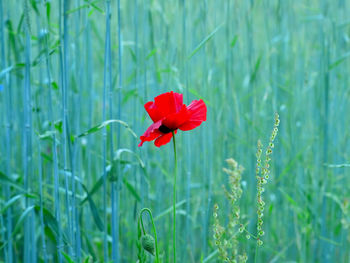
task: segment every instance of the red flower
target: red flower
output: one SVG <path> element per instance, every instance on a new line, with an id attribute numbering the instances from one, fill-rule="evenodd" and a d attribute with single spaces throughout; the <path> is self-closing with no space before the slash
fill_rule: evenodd
<path id="1" fill-rule="evenodd" d="M 179 93 L 175 93 L 171 91 L 155 97 L 154 101 L 147 102 L 144 107 L 154 123 L 148 128 L 144 134 L 140 137 L 141 141 L 138 147 L 142 146 L 145 141 L 150 141 L 155 140 L 154 144 L 158 147 L 167 144 L 171 139 L 173 130 L 176 135 L 177 129 L 185 131 L 194 129 L 204 121 L 206 121 L 206 115 L 207 111 L 205 103 L 201 99 L 192 101 L 190 105 L 186 106 L 183 102 L 183 95 Z"/>

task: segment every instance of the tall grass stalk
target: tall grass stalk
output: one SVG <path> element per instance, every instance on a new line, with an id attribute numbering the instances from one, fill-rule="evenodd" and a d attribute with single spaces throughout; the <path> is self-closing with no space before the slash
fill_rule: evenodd
<path id="1" fill-rule="evenodd" d="M 62 263 L 62 254 L 61 252 L 63 248 L 62 232 L 61 221 L 60 196 L 59 190 L 60 186 L 59 173 L 58 161 L 57 150 L 57 141 L 56 132 L 53 132 L 52 137 L 52 145 L 51 145 L 53 160 L 54 189 L 54 211 L 55 217 L 57 221 L 57 254 L 58 262 Z M 52 93 L 52 82 L 50 66 L 49 45 L 50 27 L 49 22 L 49 18 L 47 18 L 47 22 L 45 31 L 46 31 L 44 38 L 45 59 L 45 63 L 47 83 L 48 88 L 47 95 L 47 100 L 48 116 L 50 125 L 49 126 L 51 131 L 55 131 L 54 120 Z"/>
<path id="2" fill-rule="evenodd" d="M 6 100 L 5 104 L 6 110 L 6 147 L 6 174 L 11 177 L 12 171 L 11 167 L 12 149 L 11 143 L 12 137 L 12 93 L 9 81 L 10 77 L 6 74 L 4 83 L 6 96 Z M 12 234 L 12 209 L 13 208 L 9 207 L 6 212 L 5 222 L 6 226 L 6 239 L 9 241 L 5 248 L 6 250 L 5 256 L 6 262 L 13 263 L 13 245 L 11 236 Z M 1 44 L 0 53 L 1 63 L 0 65 L 2 69 L 6 68 L 5 46 L 4 23 L 4 14 L 3 4 L 2 0 L 0 0 L 0 46 Z M 5 198 L 9 199 L 11 195 L 11 190 L 8 185 L 4 185 L 3 190 L 5 194 Z"/>
<path id="3" fill-rule="evenodd" d="M 33 141 L 38 145 L 37 157 L 38 155 L 38 170 L 39 192 L 39 205 L 40 207 L 39 214 L 40 230 L 41 236 L 40 236 L 42 244 L 42 254 L 44 259 L 44 263 L 48 262 L 47 261 L 47 251 L 46 244 L 45 229 L 44 222 L 43 207 L 44 203 L 43 198 L 43 163 L 41 153 L 41 145 L 40 138 L 35 138 L 37 139 Z M 46 36 L 46 31 L 41 29 L 41 24 L 40 19 L 37 15 L 36 19 L 38 42 L 37 48 L 39 54 L 43 49 L 43 40 Z M 43 73 L 45 72 L 44 67 L 41 63 L 39 69 L 38 75 L 39 83 L 39 89 L 42 89 L 44 85 L 43 80 Z M 39 132 L 42 133 L 41 122 L 42 124 L 41 116 L 37 114 L 37 123 L 36 123 L 39 127 Z M 36 98 L 34 108 L 38 109 L 40 104 Z M 42 90 L 40 93 L 45 94 Z"/>
<path id="4" fill-rule="evenodd" d="M 120 262 L 119 245 L 119 213 L 120 206 L 119 203 L 119 198 L 121 185 L 121 181 L 122 177 L 120 176 L 121 172 L 119 163 L 117 163 L 117 180 L 112 186 L 112 207 L 115 207 L 114 213 L 112 215 L 114 225 L 113 240 L 114 247 L 113 252 L 115 262 Z M 122 36 L 121 29 L 122 31 L 121 18 L 121 4 L 120 0 L 117 0 L 117 8 L 118 22 L 117 26 L 118 30 L 118 73 L 119 77 L 118 86 L 118 92 L 117 94 L 118 98 L 117 119 L 121 120 L 122 108 L 121 109 L 122 95 L 123 71 L 122 62 Z M 112 118 L 113 111 L 112 108 L 113 103 L 112 99 L 113 89 L 112 84 L 111 53 L 111 48 L 109 48 L 110 68 L 110 117 Z M 120 148 L 121 144 L 120 125 L 117 125 L 117 147 Z M 113 154 L 113 140 L 112 138 L 113 126 L 111 126 L 111 133 L 110 137 L 111 149 L 111 159 Z"/>
<path id="5" fill-rule="evenodd" d="M 207 253 L 208 236 L 208 232 L 209 228 L 208 225 L 210 217 L 209 209 L 210 198 L 209 194 L 210 188 L 211 173 L 208 168 L 209 163 L 205 162 L 202 166 L 202 173 L 205 174 L 205 179 L 203 182 L 203 193 L 204 198 L 202 208 L 202 225 L 203 223 L 202 237 L 201 254 L 205 257 Z M 208 17 L 208 1 L 206 0 L 202 2 L 201 11 L 203 17 L 201 23 L 201 37 L 207 35 Z M 200 56 L 198 59 L 201 66 L 201 70 L 204 74 L 208 74 L 208 61 L 206 56 Z M 201 144 L 200 146 L 203 153 L 208 151 L 209 153 L 208 145 L 203 138 L 203 133 L 201 137 L 200 135 Z M 208 79 L 203 77 L 199 83 L 207 90 L 207 83 Z M 204 46 L 199 52 L 203 55 L 205 51 L 205 47 Z M 207 128 L 204 132 L 205 136 L 207 136 L 209 132 Z M 201 156 L 198 157 L 201 158 Z"/>
<path id="6" fill-rule="evenodd" d="M 67 132 L 67 116 L 68 112 L 67 105 L 67 75 L 67 51 L 68 37 L 67 18 L 65 10 L 66 10 L 67 0 L 63 0 L 63 6 L 62 4 L 62 0 L 59 0 L 59 35 L 61 44 L 59 49 L 60 63 L 60 72 L 61 96 L 62 110 L 61 114 L 63 130 L 63 151 L 63 167 L 65 182 L 65 198 L 66 216 L 68 224 L 67 229 L 70 245 L 72 240 L 72 236 L 71 225 L 72 227 L 70 209 L 69 190 L 68 171 L 67 150 L 67 141 L 68 137 Z M 71 247 L 69 247 L 68 255 L 71 255 Z M 63 23 L 62 20 L 62 15 L 63 17 Z"/>
<path id="7" fill-rule="evenodd" d="M 330 64 L 329 59 L 329 41 L 330 37 L 325 35 L 324 28 L 328 26 L 328 21 L 323 21 L 325 22 L 320 23 L 320 30 L 322 59 L 320 65 L 320 71 L 322 74 L 323 97 L 322 100 L 323 107 L 322 126 L 322 132 L 323 138 L 322 147 L 323 151 L 322 162 L 324 163 L 328 163 L 328 157 L 329 127 L 329 71 L 328 69 Z M 323 182 L 320 182 L 321 188 L 321 192 L 325 192 L 325 186 L 333 183 L 328 179 L 327 168 L 328 167 L 324 166 L 321 172 L 323 175 Z M 329 210 L 328 199 L 325 195 L 321 201 L 321 207 L 322 218 L 327 218 L 327 207 Z M 326 259 L 328 253 L 331 248 L 327 245 L 326 241 L 323 240 L 319 249 L 321 249 L 321 257 Z M 320 3 L 322 12 L 326 16 L 328 12 L 328 3 L 324 0 Z M 321 235 L 326 237 L 327 229 L 327 224 L 322 224 L 321 229 Z"/>
<path id="8" fill-rule="evenodd" d="M 40 209 L 40 225 L 41 231 L 42 247 L 42 251 L 44 262 L 45 263 L 49 262 L 48 261 L 47 256 L 47 249 L 45 232 L 44 219 L 43 211 L 44 207 L 43 194 L 43 164 L 41 154 L 41 145 L 39 140 L 38 144 L 39 148 L 38 146 L 39 154 L 38 153 L 39 168 L 39 189 L 40 197 L 39 201 Z"/>
<path id="9" fill-rule="evenodd" d="M 79 151 L 80 145 L 74 142 L 73 143 L 73 149 L 71 146 L 71 151 L 72 156 L 71 161 L 71 168 L 72 202 L 72 218 L 73 226 L 74 248 L 74 252 L 75 256 L 74 260 L 81 261 L 81 234 L 79 220 L 80 211 L 77 205 L 77 192 L 76 177 L 80 178 L 80 164 Z M 81 106 L 83 86 L 84 84 L 82 76 L 83 75 L 82 66 L 81 54 L 80 35 L 80 30 L 81 12 L 82 11 L 78 10 L 75 16 L 75 28 L 76 40 L 75 45 L 76 49 L 75 56 L 75 69 L 76 81 L 78 88 L 78 94 L 73 103 L 78 107 L 75 111 L 74 126 L 74 132 L 80 135 L 81 111 Z M 76 6 L 80 6 L 80 0 L 76 0 Z"/>
<path id="10" fill-rule="evenodd" d="M 181 0 L 182 16 L 182 26 L 181 30 L 182 36 L 182 55 L 181 57 L 183 82 L 186 89 L 186 97 L 189 98 L 189 86 L 188 88 L 189 79 L 188 75 L 190 70 L 188 65 L 187 56 L 187 44 L 188 40 L 186 26 L 187 28 L 187 21 L 186 2 L 185 0 Z M 192 134 L 187 134 L 185 139 L 186 149 L 186 174 L 185 172 L 186 180 L 186 201 L 187 199 L 186 206 L 186 214 L 191 215 L 191 181 L 192 171 L 191 142 L 190 144 Z M 191 251 L 192 242 L 190 233 L 191 221 L 190 217 L 188 216 L 186 220 L 185 228 L 186 242 L 183 242 L 184 246 L 182 250 L 182 260 L 185 261 L 188 257 L 189 251 Z"/>
<path id="11" fill-rule="evenodd" d="M 88 94 L 87 109 L 88 116 L 87 117 L 87 127 L 92 127 L 93 123 L 93 110 L 94 86 L 93 70 L 94 66 L 92 52 L 91 29 L 91 23 L 90 18 L 88 14 L 88 10 L 84 10 L 84 21 L 85 27 L 84 38 L 85 42 L 84 51 L 85 63 L 84 72 L 87 78 L 84 78 L 85 84 L 85 93 Z M 94 162 L 93 163 L 94 158 L 91 151 L 87 150 L 86 155 L 87 164 L 86 179 L 86 183 L 91 186 L 94 181 L 94 173 L 92 169 Z M 88 220 L 89 221 L 85 222 L 81 229 L 81 233 L 83 233 L 89 239 L 93 236 L 86 232 L 86 228 L 91 230 L 93 223 L 92 221 Z M 94 145 L 94 138 L 88 136 L 87 140 L 86 149 L 92 149 Z M 90 211 L 86 210 L 81 212 L 83 216 L 87 216 Z M 82 164 L 82 170 L 84 167 Z"/>
<path id="12" fill-rule="evenodd" d="M 103 129 L 103 189 L 103 208 L 104 226 L 103 241 L 104 261 L 108 263 L 108 247 L 107 238 L 108 232 L 107 225 L 108 227 L 107 214 L 107 169 L 107 131 L 105 126 Z M 110 22 L 109 23 L 110 15 L 110 1 L 106 1 L 106 29 L 105 42 L 104 65 L 103 93 L 102 116 L 102 122 L 106 121 L 107 85 L 108 79 L 109 81 L 108 74 L 108 51 L 110 40 L 110 28 L 109 30 Z"/>
<path id="13" fill-rule="evenodd" d="M 29 192 L 31 187 L 31 182 L 33 174 L 32 159 L 32 113 L 31 90 L 31 44 L 30 35 L 31 33 L 28 0 L 24 2 L 25 22 L 25 64 L 24 87 L 24 94 L 23 99 L 24 111 L 24 148 L 23 164 L 24 170 L 24 188 L 26 192 Z M 23 262 L 31 262 L 36 257 L 35 250 L 34 246 L 30 246 L 33 242 L 35 233 L 34 232 L 34 216 L 31 210 L 25 220 L 24 225 L 24 247 L 25 245 L 24 253 L 24 257 Z M 26 196 L 25 201 L 25 205 L 26 211 L 30 208 L 31 204 L 31 200 Z"/>

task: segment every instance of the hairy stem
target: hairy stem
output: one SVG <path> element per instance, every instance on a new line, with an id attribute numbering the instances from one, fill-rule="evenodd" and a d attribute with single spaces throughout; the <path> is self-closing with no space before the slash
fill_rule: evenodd
<path id="1" fill-rule="evenodd" d="M 176 263 L 176 185 L 177 167 L 177 163 L 176 146 L 175 133 L 176 132 L 172 131 L 173 137 L 174 156 L 175 165 L 174 174 L 173 196 L 173 262 Z"/>

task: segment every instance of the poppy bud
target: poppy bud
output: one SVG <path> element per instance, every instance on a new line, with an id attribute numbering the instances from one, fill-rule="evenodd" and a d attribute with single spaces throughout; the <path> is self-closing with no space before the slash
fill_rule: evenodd
<path id="1" fill-rule="evenodd" d="M 153 255 L 154 255 L 155 249 L 155 242 L 154 238 L 151 235 L 147 234 L 145 235 L 143 235 L 141 239 L 141 243 L 143 248 L 148 252 Z"/>

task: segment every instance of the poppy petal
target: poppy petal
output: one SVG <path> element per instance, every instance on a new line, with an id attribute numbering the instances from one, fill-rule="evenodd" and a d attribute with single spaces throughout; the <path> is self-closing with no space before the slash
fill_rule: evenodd
<path id="1" fill-rule="evenodd" d="M 168 133 L 167 133 L 157 138 L 154 143 L 155 145 L 155 146 L 159 147 L 166 144 L 170 142 L 170 141 L 173 136 L 172 132 Z M 175 131 L 175 135 L 177 133 L 176 129 Z"/>
<path id="2" fill-rule="evenodd" d="M 155 98 L 155 102 L 151 101 L 146 103 L 144 106 L 147 112 L 153 121 L 154 122 L 155 122 L 167 116 L 167 115 L 175 113 L 180 111 L 183 105 L 183 95 L 178 93 L 175 93 L 172 91 L 160 95 L 156 97 Z"/>
<path id="3" fill-rule="evenodd" d="M 158 109 L 155 103 L 151 101 L 149 102 L 147 102 L 144 106 L 146 110 L 153 122 L 157 122 L 158 121 L 164 117 L 165 117 Z"/>
<path id="4" fill-rule="evenodd" d="M 138 147 L 142 146 L 145 141 L 151 141 L 157 138 L 163 134 L 163 133 L 160 132 L 158 128 L 162 125 L 162 120 L 160 120 L 150 125 L 150 126 L 145 132 L 142 136 L 140 136 L 141 141 Z"/>
<path id="5" fill-rule="evenodd" d="M 201 100 L 196 100 L 192 101 L 190 105 L 186 106 L 189 114 L 189 119 L 185 123 L 180 126 L 179 125 L 179 129 L 184 131 L 191 130 L 197 127 L 204 121 L 206 121 L 207 108 L 203 100 L 199 99 Z"/>
<path id="6" fill-rule="evenodd" d="M 180 111 L 176 113 L 168 115 L 167 118 L 166 116 L 162 122 L 162 124 L 169 128 L 169 129 L 174 130 L 178 129 L 178 128 L 189 120 L 189 113 L 187 109 L 186 105 L 182 105 L 182 107 Z"/>
<path id="7" fill-rule="evenodd" d="M 172 91 L 160 95 L 154 98 L 155 102 L 154 102 L 157 109 L 162 115 L 164 117 L 165 117 L 170 114 L 175 113 L 181 110 L 183 103 L 183 95 L 179 93 L 175 93 Z"/>

